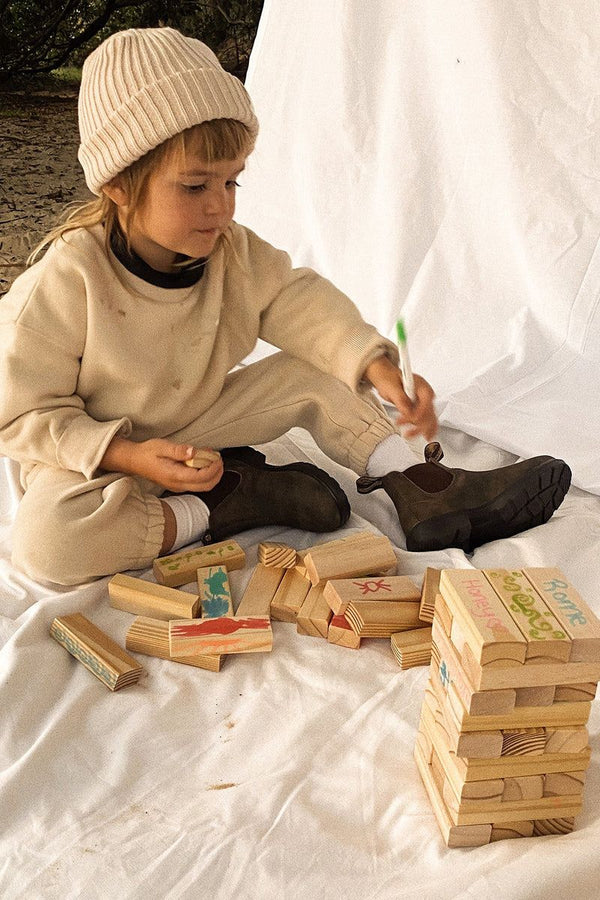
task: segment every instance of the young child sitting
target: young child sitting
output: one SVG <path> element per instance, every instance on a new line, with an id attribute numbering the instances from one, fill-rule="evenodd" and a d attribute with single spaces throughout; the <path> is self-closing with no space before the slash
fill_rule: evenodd
<path id="1" fill-rule="evenodd" d="M 437 430 L 431 386 L 415 375 L 415 402 L 404 394 L 396 347 L 362 319 L 351 300 L 310 269 L 292 269 L 288 256 L 233 221 L 237 180 L 254 145 L 258 124 L 247 92 L 205 45 L 170 28 L 125 30 L 107 39 L 84 62 L 79 103 L 80 161 L 94 199 L 78 208 L 49 235 L 47 253 L 18 278 L 0 306 L 0 452 L 19 461 L 24 492 L 15 523 L 14 563 L 33 578 L 71 585 L 119 571 L 147 567 L 154 558 L 196 540 L 213 541 L 258 525 L 279 524 L 315 531 L 333 531 L 349 517 L 348 499 L 331 476 L 306 462 L 272 467 L 251 445 L 271 441 L 296 425 L 306 428 L 329 458 L 356 471 L 362 492 L 382 486 L 394 501 L 411 550 L 458 546 L 466 549 L 547 521 L 568 490 L 570 474 L 564 462 L 543 456 L 491 472 L 470 473 L 441 466 L 438 445 L 430 445 L 425 462 L 417 464 L 399 429 L 431 439 Z M 236 369 L 261 337 L 282 351 L 255 364 Z M 217 448 L 216 459 L 200 469 L 188 465 L 198 448 Z M 371 389 L 399 411 L 393 424 Z"/>

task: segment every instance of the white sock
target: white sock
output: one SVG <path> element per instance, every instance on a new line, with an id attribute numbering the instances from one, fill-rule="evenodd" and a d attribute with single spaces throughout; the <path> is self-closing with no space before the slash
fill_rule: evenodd
<path id="1" fill-rule="evenodd" d="M 402 471 L 411 466 L 424 461 L 422 450 L 418 445 L 415 446 L 413 441 L 409 442 L 398 434 L 391 434 L 384 438 L 375 448 L 367 461 L 366 470 L 367 475 L 374 477 L 380 477 L 392 471 Z"/>
<path id="2" fill-rule="evenodd" d="M 198 496 L 191 494 L 180 494 L 160 498 L 170 507 L 175 517 L 177 530 L 175 540 L 170 552 L 175 551 L 197 539 L 208 527 L 210 511 L 208 507 Z"/>

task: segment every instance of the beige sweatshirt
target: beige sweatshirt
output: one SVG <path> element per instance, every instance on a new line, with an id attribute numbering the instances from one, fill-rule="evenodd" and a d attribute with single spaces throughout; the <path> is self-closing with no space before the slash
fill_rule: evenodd
<path id="1" fill-rule="evenodd" d="M 287 254 L 272 247 L 246 228 L 233 224 L 230 231 L 232 249 L 222 245 L 212 255 L 199 282 L 191 287 L 171 289 L 155 287 L 127 271 L 110 252 L 107 256 L 102 226 L 73 231 L 50 247 L 43 259 L 20 276 L 0 303 L 0 452 L 21 462 L 23 478 L 36 462 L 81 472 L 92 479 L 109 442 L 118 433 L 137 441 L 155 437 L 169 437 L 205 412 L 220 394 L 227 373 L 251 352 L 259 337 L 294 356 L 307 361 L 356 389 L 368 363 L 384 353 L 397 362 L 397 348 L 363 320 L 354 304 L 332 284 L 308 268 L 293 269 Z"/>

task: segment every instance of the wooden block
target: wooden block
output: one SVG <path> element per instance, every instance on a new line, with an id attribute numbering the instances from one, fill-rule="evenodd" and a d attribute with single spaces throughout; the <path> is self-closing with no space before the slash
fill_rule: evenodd
<path id="1" fill-rule="evenodd" d="M 437 593 L 435 601 L 435 610 L 434 617 L 438 622 L 445 634 L 449 637 L 451 633 L 453 621 L 451 613 L 446 602 L 441 593 Z"/>
<path id="2" fill-rule="evenodd" d="M 284 574 L 284 570 L 265 566 L 259 563 L 253 571 L 236 611 L 236 616 L 249 616 L 270 617 L 270 609 L 272 601 L 281 582 Z"/>
<path id="3" fill-rule="evenodd" d="M 344 614 L 350 602 L 360 601 L 411 602 L 418 605 L 420 596 L 418 589 L 408 576 L 384 576 L 376 578 L 362 578 L 329 580 L 325 583 L 324 596 L 334 615 Z M 417 609 L 417 624 L 422 624 L 419 618 Z"/>
<path id="4" fill-rule="evenodd" d="M 511 615 L 527 641 L 525 663 L 567 662 L 571 654 L 571 640 L 561 624 L 522 572 L 518 570 L 497 569 L 484 571 L 485 575 Z"/>
<path id="5" fill-rule="evenodd" d="M 138 681 L 144 668 L 109 636 L 80 613 L 75 613 L 54 618 L 49 634 L 113 692 Z"/>
<path id="6" fill-rule="evenodd" d="M 200 598 L 196 595 L 122 574 L 116 574 L 108 582 L 109 603 L 113 607 L 137 615 L 166 620 L 173 618 L 193 618 L 198 614 Z"/>
<path id="7" fill-rule="evenodd" d="M 147 617 L 137 617 L 128 630 L 126 638 L 126 648 L 135 652 L 211 671 L 221 671 L 222 657 L 218 655 L 200 655 L 185 657 L 172 657 L 169 650 L 169 626 L 168 622 Z"/>
<path id="8" fill-rule="evenodd" d="M 522 570 L 528 580 L 538 592 L 572 640 L 570 662 L 596 662 L 600 660 L 600 621 L 583 599 L 558 568 L 527 568 Z"/>
<path id="9" fill-rule="evenodd" d="M 585 781 L 585 772 L 562 772 L 560 773 L 549 773 L 544 776 L 544 796 L 559 796 L 583 794 L 583 790 Z"/>
<path id="10" fill-rule="evenodd" d="M 532 727 L 534 728 L 514 729 L 505 729 L 502 731 L 503 737 L 500 756 L 529 755 L 540 755 L 545 752 L 546 742 L 546 730 L 542 727 Z"/>
<path id="11" fill-rule="evenodd" d="M 502 801 L 533 800 L 539 799 L 545 795 L 544 788 L 545 775 L 533 775 L 531 776 L 511 777 L 504 779 L 504 789 L 502 795 Z"/>
<path id="12" fill-rule="evenodd" d="M 389 638 L 393 633 L 407 629 L 414 629 L 421 623 L 419 617 L 419 603 L 407 601 L 382 601 L 357 600 L 349 603 L 345 611 L 345 615 L 351 626 L 360 637 L 384 637 Z"/>
<path id="13" fill-rule="evenodd" d="M 324 582 L 310 589 L 297 615 L 297 630 L 299 634 L 320 637 L 327 639 L 330 620 L 333 614 L 323 596 Z"/>
<path id="14" fill-rule="evenodd" d="M 439 592 L 439 585 L 441 570 L 431 567 L 427 567 L 424 575 L 420 598 L 420 611 L 419 616 L 422 621 L 430 624 L 433 622 L 435 607 L 436 596 Z"/>
<path id="15" fill-rule="evenodd" d="M 522 821 L 520 822 L 508 822 L 500 824 L 492 823 L 492 827 L 490 843 L 500 840 L 524 837 L 531 837 L 533 834 L 533 829 L 534 825 L 533 821 Z"/>
<path id="16" fill-rule="evenodd" d="M 285 571 L 279 585 L 271 602 L 271 618 L 285 622 L 296 622 L 297 615 L 311 587 L 311 582 L 294 567 Z"/>
<path id="17" fill-rule="evenodd" d="M 430 764 L 433 754 L 433 745 L 428 735 L 423 730 L 418 729 L 416 741 L 427 764 Z"/>
<path id="18" fill-rule="evenodd" d="M 328 629 L 327 638 L 328 642 L 334 644 L 352 649 L 360 649 L 361 639 L 353 630 L 343 614 L 331 617 Z"/>
<path id="19" fill-rule="evenodd" d="M 532 801 L 501 802 L 495 809 L 475 810 L 460 810 L 456 815 L 456 825 L 467 825 L 489 823 L 500 824 L 517 820 L 534 820 L 542 817 L 546 814 L 556 813 L 566 816 L 575 816 L 582 810 L 582 797 L 548 797 Z"/>
<path id="20" fill-rule="evenodd" d="M 532 687 L 563 684 L 573 684 L 600 680 L 600 664 L 585 662 L 552 663 L 495 667 L 491 665 L 481 667 L 473 657 L 469 647 L 465 647 L 462 659 L 463 668 L 474 690 L 498 690 L 508 688 Z"/>
<path id="21" fill-rule="evenodd" d="M 198 592 L 200 600 L 202 618 L 217 618 L 221 616 L 232 616 L 234 612 L 227 570 L 224 565 L 203 567 L 197 570 L 197 576 Z M 196 618 L 197 614 L 192 614 L 186 618 Z M 185 618 L 184 616 L 174 616 L 170 618 Z"/>
<path id="22" fill-rule="evenodd" d="M 314 546 L 304 555 L 304 564 L 313 586 L 331 579 L 356 577 L 363 575 L 383 575 L 395 571 L 397 562 L 393 546 L 386 536 L 378 536 L 368 531 L 354 534 L 344 538 Z"/>
<path id="23" fill-rule="evenodd" d="M 555 695 L 555 688 L 552 684 L 546 686 L 514 689 L 516 697 L 515 702 L 515 707 L 525 707 L 530 706 L 534 707 L 549 706 L 553 704 Z"/>
<path id="24" fill-rule="evenodd" d="M 564 834 L 571 833 L 574 829 L 574 817 L 562 817 L 564 818 L 541 819 L 534 820 L 533 825 L 533 835 L 538 836 Z"/>
<path id="25" fill-rule="evenodd" d="M 586 726 L 579 727 L 566 727 L 548 728 L 547 731 L 545 748 L 547 753 L 577 753 L 582 751 L 589 746 L 589 736 Z"/>
<path id="26" fill-rule="evenodd" d="M 265 617 L 237 615 L 233 617 L 222 617 L 215 619 L 173 620 L 169 622 L 169 650 L 172 657 L 185 657 L 209 654 L 268 652 L 272 649 L 272 631 L 269 619 Z"/>
<path id="27" fill-rule="evenodd" d="M 443 569 L 440 578 L 440 590 L 451 612 L 453 620 L 457 620 L 472 653 L 474 659 L 482 668 L 491 662 L 524 663 L 526 654 L 527 643 L 519 628 L 482 572 L 470 569 Z"/>
<path id="28" fill-rule="evenodd" d="M 567 702 L 578 702 L 593 701 L 596 694 L 597 682 L 587 682 L 589 683 L 566 685 L 557 685 L 554 691 L 554 702 L 558 703 Z"/>
<path id="29" fill-rule="evenodd" d="M 491 835 L 491 825 L 475 826 L 457 826 L 453 824 L 447 809 L 431 775 L 431 768 L 424 759 L 418 743 L 415 748 L 415 761 L 444 841 L 449 848 L 456 847 L 466 847 L 481 846 L 488 843 Z"/>
<path id="30" fill-rule="evenodd" d="M 391 634 L 391 649 L 400 666 L 404 670 L 412 667 L 429 665 L 431 661 L 431 628 L 425 627 Z"/>
<path id="31" fill-rule="evenodd" d="M 445 730 L 450 750 L 460 757 L 471 758 L 492 758 L 500 756 L 503 745 L 503 735 L 501 730 L 480 732 L 460 732 L 446 707 L 440 703 L 430 678 L 425 690 L 424 703 L 428 703 L 434 713 L 437 724 Z"/>
<path id="32" fill-rule="evenodd" d="M 258 558 L 260 563 L 265 566 L 285 569 L 294 568 L 298 561 L 298 555 L 296 550 L 282 543 L 274 542 L 261 542 L 258 547 Z"/>
<path id="33" fill-rule="evenodd" d="M 202 448 L 195 451 L 194 455 L 191 459 L 185 460 L 185 464 L 189 467 L 200 469 L 208 466 L 221 458 L 218 452 L 208 448 Z"/>
<path id="34" fill-rule="evenodd" d="M 153 564 L 153 573 L 156 579 L 160 584 L 172 587 L 183 585 L 196 580 L 196 573 L 198 568 L 221 564 L 226 566 L 228 572 L 243 568 L 246 562 L 246 556 L 244 551 L 235 540 L 226 540 L 221 542 L 183 551 L 167 556 L 157 558 Z"/>
<path id="35" fill-rule="evenodd" d="M 440 656 L 439 675 L 442 685 L 446 688 L 451 681 L 454 685 L 467 713 L 474 715 L 486 715 L 499 714 L 512 711 L 515 706 L 515 691 L 511 689 L 476 692 L 464 672 L 461 662 L 448 638 L 439 624 L 436 610 L 436 614 L 432 628 L 432 648 L 436 646 Z"/>

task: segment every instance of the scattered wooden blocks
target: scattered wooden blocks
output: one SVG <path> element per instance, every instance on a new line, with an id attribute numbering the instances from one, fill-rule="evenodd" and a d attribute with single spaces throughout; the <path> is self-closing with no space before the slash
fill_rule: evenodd
<path id="1" fill-rule="evenodd" d="M 331 579 L 344 578 L 365 575 L 382 575 L 395 571 L 397 563 L 396 557 L 391 543 L 386 536 L 378 536 L 368 531 L 354 534 L 344 538 L 314 546 L 305 554 L 303 562 L 313 586 Z"/>
<path id="2" fill-rule="evenodd" d="M 271 604 L 285 572 L 281 569 L 267 567 L 259 563 L 254 569 L 236 612 L 236 616 L 256 616 L 270 618 L 270 610 Z"/>
<path id="3" fill-rule="evenodd" d="M 221 542 L 181 552 L 156 559 L 153 564 L 153 572 L 156 579 L 159 584 L 175 587 L 195 581 L 198 568 L 224 564 L 229 572 L 245 567 L 246 559 L 245 552 L 235 540 L 226 540 Z"/>
<path id="4" fill-rule="evenodd" d="M 389 638 L 394 633 L 404 630 L 414 629 L 421 624 L 419 617 L 419 602 L 394 601 L 384 602 L 361 600 L 349 602 L 345 612 L 346 618 L 355 632 L 361 637 L 368 637 Z"/>
<path id="5" fill-rule="evenodd" d="M 431 627 L 421 627 L 391 634 L 391 649 L 402 670 L 414 667 L 430 665 L 431 660 L 431 650 L 432 646 L 431 635 L 432 631 Z"/>
<path id="6" fill-rule="evenodd" d="M 108 582 L 109 603 L 113 607 L 137 615 L 166 620 L 173 618 L 195 618 L 199 609 L 199 596 L 122 574 L 116 574 Z"/>
<path id="7" fill-rule="evenodd" d="M 173 620 L 169 622 L 169 651 L 172 658 L 187 657 L 198 655 L 238 653 L 267 652 L 272 649 L 272 631 L 269 618 L 255 616 L 222 617 L 214 619 L 200 619 L 184 621 Z"/>
<path id="8" fill-rule="evenodd" d="M 328 604 L 323 595 L 324 589 L 324 583 L 311 587 L 297 615 L 297 630 L 299 634 L 320 637 L 327 639 L 330 621 L 332 614 Z"/>
<path id="9" fill-rule="evenodd" d="M 334 615 L 344 614 L 350 602 L 370 600 L 389 603 L 401 601 L 407 603 L 420 604 L 420 592 L 408 576 L 381 576 L 383 577 L 366 578 L 362 577 L 330 580 L 325 583 L 324 596 Z"/>
<path id="10" fill-rule="evenodd" d="M 260 563 L 265 566 L 279 568 L 287 569 L 295 567 L 298 561 L 298 555 L 296 550 L 284 544 L 275 542 L 261 542 L 258 547 L 258 558 Z"/>
<path id="11" fill-rule="evenodd" d="M 129 628 L 126 638 L 126 648 L 132 651 L 182 664 L 217 672 L 221 670 L 222 656 L 205 654 L 181 657 L 172 657 L 169 648 L 169 622 L 145 617 L 137 617 Z"/>
<path id="12" fill-rule="evenodd" d="M 425 694 L 414 756 L 445 840 L 450 847 L 455 840 L 472 841 L 473 846 L 486 842 L 483 831 L 460 831 L 456 829 L 490 828 L 488 840 L 567 832 L 573 829 L 573 818 L 581 809 L 585 776 L 591 754 L 586 726 L 600 673 L 600 623 L 558 569 L 502 570 L 442 570 L 431 631 L 432 645 L 430 675 Z"/>
<path id="13" fill-rule="evenodd" d="M 56 617 L 51 624 L 50 632 L 53 638 L 59 643 L 113 692 L 138 681 L 144 670 L 142 666 L 105 633 L 79 612 L 71 615 Z"/>

